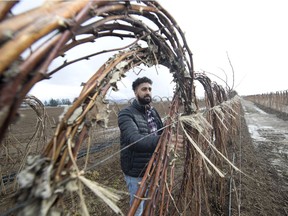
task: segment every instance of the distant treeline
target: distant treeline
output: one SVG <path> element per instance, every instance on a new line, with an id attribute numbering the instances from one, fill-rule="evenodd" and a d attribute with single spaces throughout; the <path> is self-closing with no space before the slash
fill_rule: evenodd
<path id="1" fill-rule="evenodd" d="M 48 106 L 55 107 L 62 105 L 70 105 L 73 103 L 69 100 L 71 99 L 54 99 L 52 98 L 48 101 L 45 100 L 44 102 L 44 106 Z"/>
<path id="2" fill-rule="evenodd" d="M 45 106 L 55 107 L 63 105 L 70 105 L 75 101 L 70 101 L 72 100 L 65 98 L 67 99 L 57 99 L 51 98 L 51 99 L 47 101 L 46 99 L 43 103 L 43 100 L 42 102 L 44 105 Z M 110 100 L 112 99 L 106 99 L 106 102 L 112 104 L 123 104 L 131 102 L 134 98 L 129 98 L 131 99 L 116 99 Z M 170 101 L 172 100 L 172 97 L 165 97 L 167 96 L 162 97 L 158 96 L 154 96 L 153 98 L 153 102 L 155 103 L 161 101 L 161 102 Z M 22 105 L 25 106 L 25 105 L 26 104 Z"/>

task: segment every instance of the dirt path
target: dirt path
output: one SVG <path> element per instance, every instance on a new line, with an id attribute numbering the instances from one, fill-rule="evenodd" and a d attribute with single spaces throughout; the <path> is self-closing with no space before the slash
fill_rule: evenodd
<path id="1" fill-rule="evenodd" d="M 278 118 L 274 114 L 270 114 L 265 112 L 257 107 L 251 102 L 247 101 L 243 101 L 246 122 L 250 133 L 254 143 L 257 148 L 262 148 L 267 149 L 266 155 L 269 163 L 275 167 L 278 172 L 278 174 L 286 180 L 286 186 L 288 186 L 288 122 Z"/>
<path id="2" fill-rule="evenodd" d="M 249 175 L 250 178 L 244 177 L 242 184 L 242 202 L 241 206 L 242 210 L 242 215 L 288 215 L 288 200 L 287 196 L 288 192 L 288 121 L 285 121 L 279 118 L 274 114 L 270 114 L 262 110 L 251 102 L 243 100 L 242 103 L 244 111 L 244 115 L 247 126 L 246 130 L 249 131 L 251 138 L 247 136 L 243 136 L 242 145 L 242 162 L 242 170 Z M 241 130 L 245 135 L 245 128 Z"/>

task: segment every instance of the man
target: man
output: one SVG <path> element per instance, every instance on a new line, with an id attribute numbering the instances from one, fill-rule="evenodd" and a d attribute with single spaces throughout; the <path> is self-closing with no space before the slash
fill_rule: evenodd
<path id="1" fill-rule="evenodd" d="M 146 77 L 142 77 L 135 80 L 132 85 L 132 88 L 136 97 L 130 106 L 120 111 L 118 117 L 118 123 L 121 135 L 120 136 L 121 152 L 121 166 L 130 195 L 130 205 L 132 205 L 134 197 L 139 187 L 139 183 L 142 179 L 149 161 L 156 147 L 162 131 L 163 124 L 158 113 L 151 105 L 152 97 L 151 93 L 152 89 L 152 80 Z M 143 211 L 144 202 L 141 202 L 137 210 L 135 215 L 141 215 Z"/>

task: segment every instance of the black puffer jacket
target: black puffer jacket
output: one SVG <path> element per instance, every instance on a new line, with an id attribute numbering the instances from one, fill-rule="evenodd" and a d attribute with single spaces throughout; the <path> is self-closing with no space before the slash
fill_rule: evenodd
<path id="1" fill-rule="evenodd" d="M 147 116 L 145 110 L 145 106 L 139 104 L 137 100 L 135 99 L 130 106 L 120 111 L 118 117 L 118 123 L 121 133 L 120 142 L 122 151 L 121 152 L 121 168 L 125 174 L 134 177 L 141 177 L 145 174 L 146 167 L 156 147 L 161 134 L 162 130 L 157 133 L 157 135 L 145 136 L 149 134 L 149 129 L 147 123 Z M 163 128 L 163 124 L 159 115 L 155 109 L 152 109 L 152 114 L 155 119 L 157 125 L 157 129 Z M 135 141 L 139 141 L 127 148 L 124 148 Z"/>

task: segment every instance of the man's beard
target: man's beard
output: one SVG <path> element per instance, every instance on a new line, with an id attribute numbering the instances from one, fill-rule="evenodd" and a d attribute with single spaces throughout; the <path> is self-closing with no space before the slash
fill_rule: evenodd
<path id="1" fill-rule="evenodd" d="M 143 97 L 139 97 L 139 95 L 137 98 L 140 104 L 145 105 L 149 104 L 152 100 L 151 96 L 147 95 Z"/>

